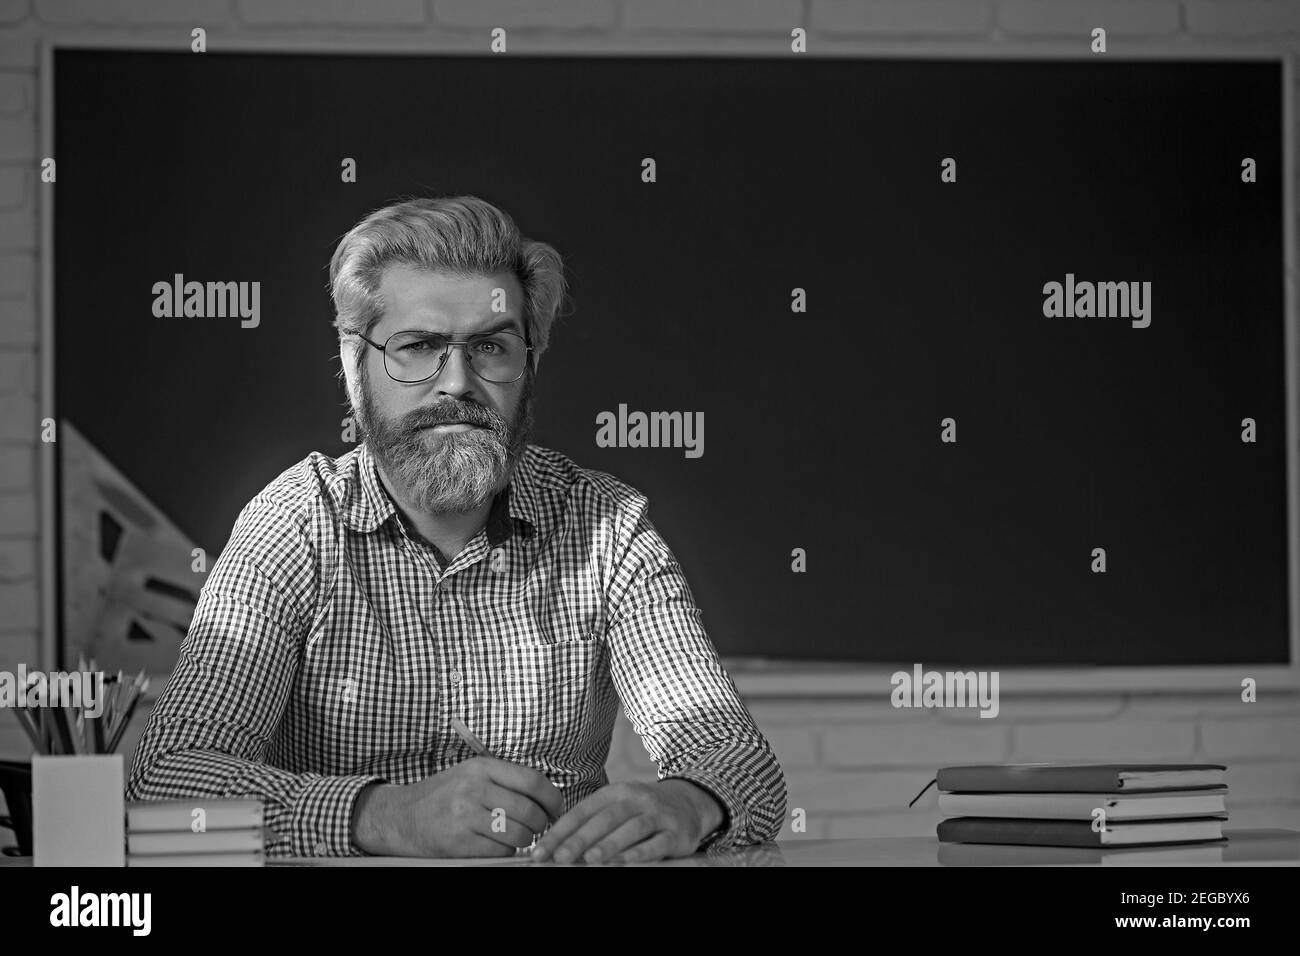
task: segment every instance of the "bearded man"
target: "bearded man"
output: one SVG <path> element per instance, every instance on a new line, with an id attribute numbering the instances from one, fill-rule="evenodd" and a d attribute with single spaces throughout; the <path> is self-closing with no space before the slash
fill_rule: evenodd
<path id="1" fill-rule="evenodd" d="M 128 800 L 255 797 L 264 801 L 271 856 L 399 855 L 439 857 L 504 857 L 530 847 L 533 859 L 560 862 L 648 861 L 776 839 L 786 810 L 783 771 L 718 659 L 681 568 L 647 516 L 647 499 L 628 484 L 529 442 L 535 381 L 565 289 L 562 260 L 550 245 L 524 238 L 508 214 L 479 198 L 463 197 L 406 200 L 374 211 L 342 238 L 331 260 L 330 279 L 347 394 L 363 441 L 337 460 L 315 452 L 277 477 L 245 507 L 207 581 L 172 675 L 151 713 L 127 783 Z M 619 702 L 658 768 L 658 781 L 609 783 L 605 766 Z"/>

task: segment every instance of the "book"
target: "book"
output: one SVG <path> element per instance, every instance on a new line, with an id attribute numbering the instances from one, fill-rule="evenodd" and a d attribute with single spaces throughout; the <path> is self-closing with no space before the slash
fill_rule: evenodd
<path id="1" fill-rule="evenodd" d="M 939 841 L 946 842 L 1088 847 L 1201 842 L 1222 839 L 1222 821 L 1225 815 L 1189 819 L 1109 823 L 1100 831 L 1093 831 L 1091 821 L 963 817 L 946 819 L 940 822 L 937 829 Z"/>
<path id="2" fill-rule="evenodd" d="M 144 854 L 127 855 L 127 867 L 236 867 L 265 866 L 264 853 L 232 852 L 214 853 Z"/>
<path id="3" fill-rule="evenodd" d="M 1146 819 L 1202 817 L 1226 812 L 1225 799 L 1227 791 L 1226 787 L 1212 790 L 1154 791 L 1118 794 L 1110 793 L 939 793 L 938 808 L 945 817 L 973 816 L 978 817 L 1041 818 L 1091 821 L 1097 808 L 1103 809 L 1106 822 Z"/>
<path id="4" fill-rule="evenodd" d="M 230 829 L 195 832 L 186 831 L 164 832 L 127 832 L 127 853 L 134 855 L 198 853 L 262 852 L 264 845 L 264 835 L 261 828 L 236 830 Z"/>
<path id="5" fill-rule="evenodd" d="M 1212 764 L 1040 764 L 979 765 L 948 767 L 939 770 L 936 776 L 937 789 L 948 792 L 1061 793 L 1099 793 L 1217 788 L 1225 785 L 1225 766 Z"/>
<path id="6" fill-rule="evenodd" d="M 1230 858 L 1224 853 L 1229 845 L 1227 840 L 1212 842 L 1151 847 L 1095 847 L 1091 848 L 960 843 L 939 843 L 937 861 L 942 866 L 1039 866 L 1058 865 L 1155 866 L 1208 865 L 1221 863 Z"/>
<path id="7" fill-rule="evenodd" d="M 126 805 L 127 831 L 137 833 L 171 831 L 191 832 L 196 821 L 202 820 L 204 830 L 244 829 L 261 828 L 264 823 L 264 804 L 260 799 L 252 798 L 220 799 L 206 798 L 131 802 Z"/>

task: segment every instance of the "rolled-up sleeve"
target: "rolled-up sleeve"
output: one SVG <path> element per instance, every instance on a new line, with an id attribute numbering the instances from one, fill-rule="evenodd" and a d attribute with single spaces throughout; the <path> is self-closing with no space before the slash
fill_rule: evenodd
<path id="1" fill-rule="evenodd" d="M 609 621 L 606 637 L 610 650 L 611 673 L 629 719 L 658 768 L 659 779 L 685 778 L 712 793 L 727 810 L 722 829 L 704 845 L 713 848 L 773 841 L 782 829 L 787 799 L 785 778 L 771 747 L 746 708 L 704 630 L 702 618 L 679 563 L 645 513 L 644 501 L 625 521 L 618 542 L 608 597 Z"/>
<path id="2" fill-rule="evenodd" d="M 269 500 L 257 497 L 243 510 L 202 591 L 175 668 L 150 715 L 126 783 L 127 800 L 254 797 L 264 800 L 266 826 L 273 832 L 266 847 L 269 855 L 323 856 L 362 855 L 351 839 L 352 813 L 357 796 L 369 783 L 384 782 L 381 777 L 294 773 L 266 763 L 267 753 L 293 687 L 301 642 L 312 619 L 319 572 L 315 551 L 293 519 Z"/>

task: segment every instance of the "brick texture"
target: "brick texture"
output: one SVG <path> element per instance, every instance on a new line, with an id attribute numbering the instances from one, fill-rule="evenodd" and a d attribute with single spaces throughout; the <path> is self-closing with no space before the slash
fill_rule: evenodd
<path id="1" fill-rule="evenodd" d="M 1235 37 L 1250 36 L 1271 37 L 1300 34 L 1300 5 L 1291 0 L 1189 0 L 1185 4 L 1187 31 L 1193 35 Z"/>
<path id="2" fill-rule="evenodd" d="M 52 25 L 86 25 L 111 27 L 173 25 L 208 28 L 228 23 L 231 16 L 230 0 L 127 0 L 35 0 L 36 19 Z"/>
<path id="3" fill-rule="evenodd" d="M 497 27 L 505 28 L 508 32 L 512 29 L 581 30 L 608 29 L 615 24 L 618 8 L 609 0 L 567 0 L 563 2 L 537 3 L 526 0 L 435 0 L 433 7 L 434 17 L 438 25 L 453 28 L 477 28 L 485 30 Z"/>
<path id="4" fill-rule="evenodd" d="M 243 24 L 256 27 L 289 27 L 309 25 L 380 28 L 392 27 L 401 28 L 424 25 L 426 18 L 426 5 L 423 0 L 316 0 L 310 4 L 297 0 L 237 0 L 237 14 Z"/>
<path id="5" fill-rule="evenodd" d="M 1094 2 L 1081 3 L 1058 0 L 1003 0 L 998 9 L 1000 25 L 1007 35 L 1033 37 L 1077 37 L 1089 41 L 1094 28 L 1104 28 L 1108 38 L 1114 35 L 1170 36 L 1182 29 L 1179 4 L 1173 0 L 1098 0 Z"/>
<path id="6" fill-rule="evenodd" d="M 975 0 L 869 0 L 863 3 L 856 0 L 812 0 L 812 28 L 823 33 L 897 38 L 902 37 L 970 37 L 986 34 L 993 22 L 992 4 Z"/>

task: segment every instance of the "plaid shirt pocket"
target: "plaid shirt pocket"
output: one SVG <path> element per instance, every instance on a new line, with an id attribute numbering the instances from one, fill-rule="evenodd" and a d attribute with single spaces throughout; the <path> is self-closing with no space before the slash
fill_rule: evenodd
<path id="1" fill-rule="evenodd" d="M 603 641 L 583 639 L 546 643 L 522 643 L 505 645 L 500 653 L 499 672 L 504 690 L 497 708 L 500 732 L 496 747 L 503 758 L 554 765 L 565 763 L 564 758 L 578 755 L 585 744 L 597 668 L 603 659 Z"/>

